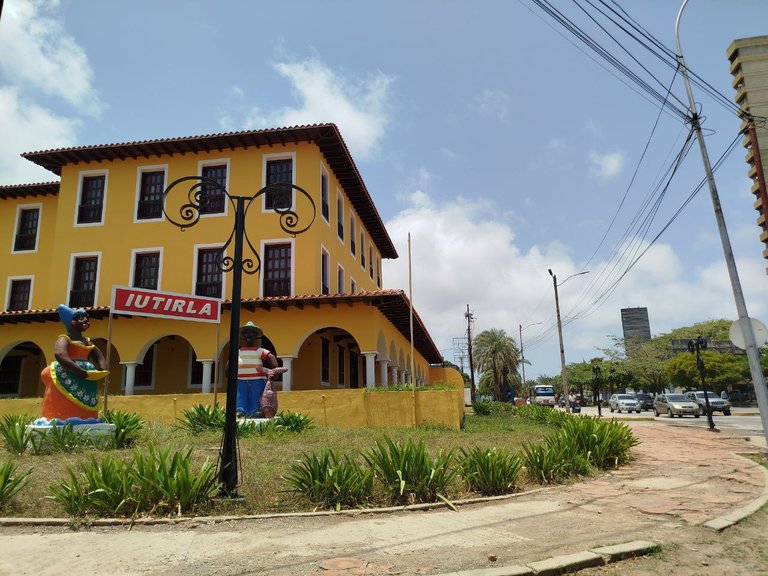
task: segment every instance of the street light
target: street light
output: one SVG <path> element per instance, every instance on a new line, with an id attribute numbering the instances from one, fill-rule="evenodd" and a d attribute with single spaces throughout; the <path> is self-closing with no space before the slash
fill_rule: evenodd
<path id="1" fill-rule="evenodd" d="M 542 324 L 542 322 L 536 322 L 523 327 L 520 323 L 519 326 L 520 352 L 521 358 L 522 380 L 522 386 L 524 387 L 526 382 L 525 375 L 524 367 L 525 363 L 523 343 L 522 334 L 523 330 L 533 326 Z"/>
<path id="2" fill-rule="evenodd" d="M 570 412 L 569 398 L 569 394 L 563 342 L 562 327 L 560 312 L 557 277 L 550 268 L 548 271 L 553 280 L 554 293 L 555 297 L 557 322 L 560 348 L 561 370 L 561 377 L 563 385 L 563 393 L 566 404 L 566 412 Z M 586 274 L 590 271 L 582 271 L 569 276 L 558 285 L 562 285 L 572 277 Z"/>

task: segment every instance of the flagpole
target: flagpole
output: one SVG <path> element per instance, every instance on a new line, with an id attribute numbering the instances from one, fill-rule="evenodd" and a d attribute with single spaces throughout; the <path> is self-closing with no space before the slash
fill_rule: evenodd
<path id="1" fill-rule="evenodd" d="M 412 264 L 411 241 L 411 236 L 409 231 L 408 236 L 408 265 L 409 287 L 409 312 L 410 334 L 410 368 L 412 395 L 413 417 L 413 427 L 415 428 L 417 424 L 416 415 L 416 396 L 415 371 L 414 367 L 415 363 L 414 354 L 414 340 L 413 317 L 413 298 L 412 275 Z"/>

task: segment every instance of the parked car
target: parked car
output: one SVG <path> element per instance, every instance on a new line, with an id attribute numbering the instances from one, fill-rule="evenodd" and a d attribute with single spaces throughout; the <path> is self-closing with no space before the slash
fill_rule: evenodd
<path id="1" fill-rule="evenodd" d="M 641 406 L 638 400 L 632 394 L 613 394 L 609 400 L 610 412 L 618 411 L 620 413 L 624 410 L 628 412 L 634 411 L 640 414 L 641 410 Z"/>
<path id="2" fill-rule="evenodd" d="M 646 393 L 636 393 L 635 396 L 640 404 L 642 410 L 653 410 L 653 397 Z"/>
<path id="3" fill-rule="evenodd" d="M 708 396 L 710 409 L 714 412 L 720 411 L 726 416 L 731 415 L 731 406 L 729 401 L 721 398 L 715 393 L 711 391 L 708 391 L 707 396 Z M 692 391 L 685 394 L 692 401 L 697 403 L 700 407 L 702 413 L 706 413 L 706 400 L 703 391 Z"/>
<path id="4" fill-rule="evenodd" d="M 692 415 L 696 418 L 700 417 L 702 412 L 698 404 L 683 394 L 658 394 L 654 400 L 654 409 L 655 415 L 666 414 L 671 418 L 675 415 L 681 417 L 685 415 Z"/>

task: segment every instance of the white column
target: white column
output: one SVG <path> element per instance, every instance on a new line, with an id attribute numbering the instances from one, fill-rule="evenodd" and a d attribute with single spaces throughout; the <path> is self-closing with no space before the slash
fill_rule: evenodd
<path id="1" fill-rule="evenodd" d="M 120 362 L 121 365 L 125 366 L 125 395 L 129 396 L 134 394 L 134 389 L 135 373 L 137 362 Z"/>
<path id="2" fill-rule="evenodd" d="M 292 387 L 292 362 L 294 358 L 291 356 L 279 356 L 283 363 L 283 367 L 288 369 L 288 371 L 282 374 L 282 391 L 290 391 Z"/>
<path id="3" fill-rule="evenodd" d="M 398 384 L 403 385 L 405 384 L 405 370 L 403 369 L 399 369 L 398 372 Z"/>
<path id="4" fill-rule="evenodd" d="M 388 360 L 379 360 L 379 376 L 380 382 L 382 387 L 387 387 L 388 385 L 387 379 L 388 371 L 387 369 L 388 365 Z"/>
<path id="5" fill-rule="evenodd" d="M 375 372 L 375 360 L 377 353 L 375 352 L 367 352 L 363 354 L 366 361 L 365 363 L 366 367 L 365 379 L 366 387 L 369 388 L 375 388 L 376 383 Z"/>
<path id="6" fill-rule="evenodd" d="M 390 375 L 389 382 L 391 386 L 397 386 L 398 382 L 398 370 L 397 366 L 391 366 L 389 370 L 390 370 Z"/>
<path id="7" fill-rule="evenodd" d="M 213 360 L 198 360 L 201 362 L 203 370 L 202 373 L 202 393 L 211 393 L 211 380 Z"/>

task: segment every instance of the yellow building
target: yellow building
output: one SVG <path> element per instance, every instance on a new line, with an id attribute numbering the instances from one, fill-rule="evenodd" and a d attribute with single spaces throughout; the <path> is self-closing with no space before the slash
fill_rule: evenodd
<path id="1" fill-rule="evenodd" d="M 92 321 L 88 334 L 110 359 L 109 393 L 121 395 L 202 392 L 225 389 L 221 369 L 226 363 L 232 288 L 231 273 L 220 271 L 221 256 L 232 256 L 233 207 L 225 196 L 212 193 L 196 225 L 182 231 L 170 222 L 183 202 L 170 193 L 164 207 L 163 191 L 177 178 L 200 175 L 221 183 L 232 196 L 250 197 L 270 183 L 290 183 L 308 192 L 311 203 L 294 194 L 293 207 L 303 224 L 316 217 L 307 232 L 292 237 L 284 232 L 266 194 L 255 198 L 248 210 L 245 224 L 248 240 L 244 257 L 252 259 L 259 272 L 243 275 L 241 325 L 250 320 L 264 330 L 264 344 L 290 369 L 283 377 L 282 390 L 314 390 L 430 383 L 430 366 L 443 360 L 418 315 L 414 313 L 414 352 L 411 360 L 408 298 L 401 290 L 382 290 L 382 259 L 399 256 L 336 125 L 328 124 L 29 152 L 22 156 L 61 177 L 59 182 L 0 186 L 0 397 L 34 397 L 43 395 L 38 373 L 53 360 L 53 342 L 63 330 L 55 310 L 60 303 L 88 308 Z M 222 325 L 119 315 L 109 315 L 112 286 L 127 286 L 222 299 Z"/>

